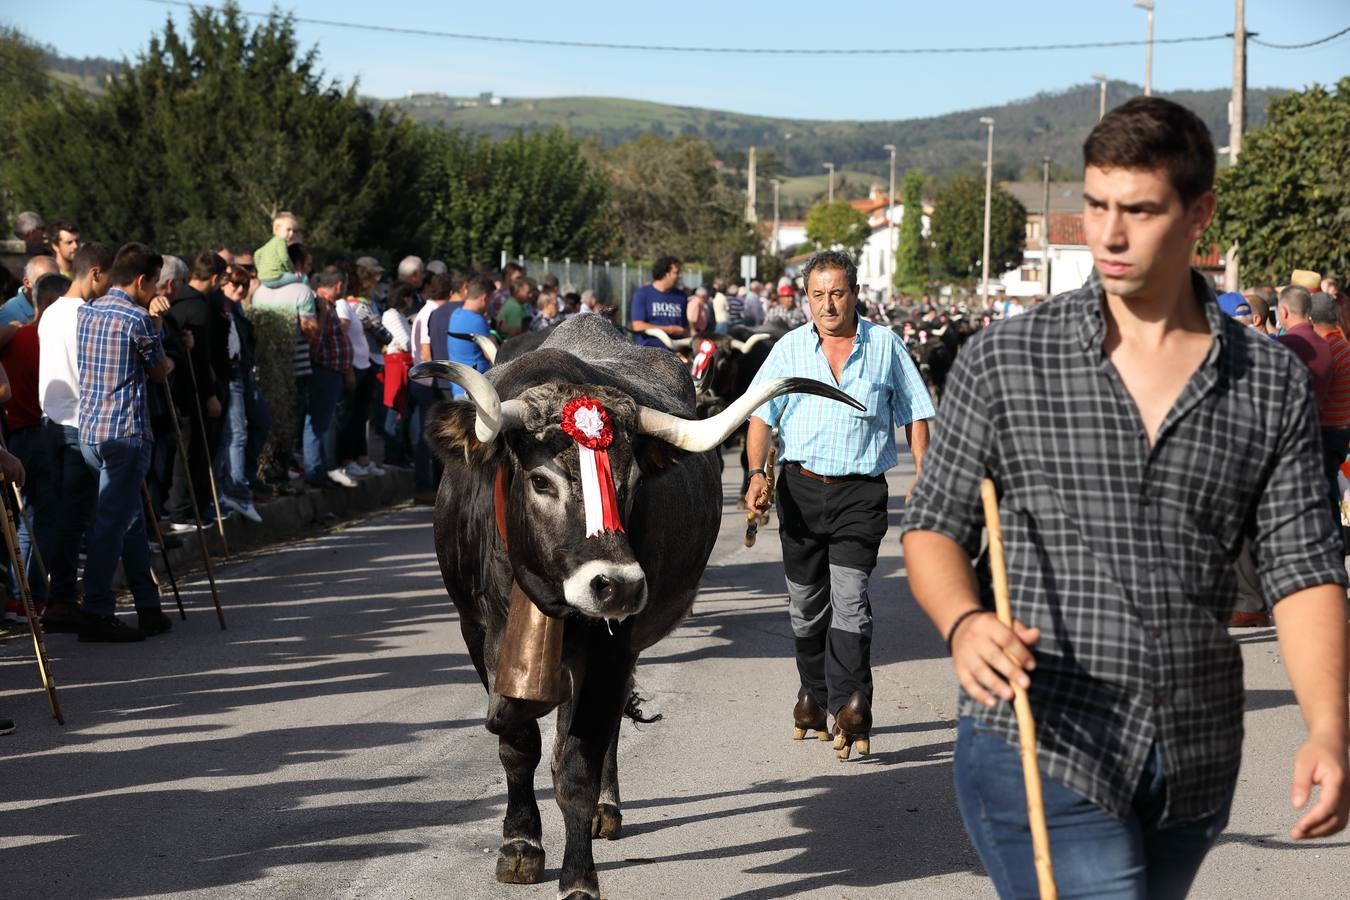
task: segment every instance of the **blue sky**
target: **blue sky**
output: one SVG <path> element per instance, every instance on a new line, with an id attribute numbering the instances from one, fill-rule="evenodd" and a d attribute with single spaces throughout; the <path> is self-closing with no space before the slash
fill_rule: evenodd
<path id="1" fill-rule="evenodd" d="M 514 46 L 344 29 L 300 22 L 296 29 L 304 46 L 318 46 L 326 72 L 346 82 L 359 77 L 363 93 L 388 97 L 415 91 L 473 94 L 489 90 L 505 96 L 618 96 L 768 115 L 817 118 L 890 119 L 924 116 L 1013 100 L 1088 82 L 1093 71 L 1143 84 L 1144 47 L 985 55 L 812 57 L 784 55 L 658 53 Z M 572 40 L 729 48 L 987 46 L 1143 39 L 1147 16 L 1127 0 L 1029 0 L 1025 2 L 859 2 L 836 5 L 789 0 L 770 3 L 693 0 L 658 5 L 585 2 L 436 3 L 425 0 L 291 0 L 278 4 L 298 16 L 464 33 Z M 8 2 L 0 9 L 0 20 L 70 56 L 133 57 L 169 16 L 182 23 L 188 12 L 143 0 L 65 0 L 56 7 Z M 1276 43 L 1305 43 L 1350 26 L 1350 5 L 1343 0 L 1247 0 L 1247 28 Z M 1249 86 L 1301 87 L 1314 82 L 1331 83 L 1350 73 L 1350 34 L 1308 51 L 1282 51 L 1252 45 L 1249 54 Z M 1155 46 L 1153 79 L 1156 90 L 1229 87 L 1232 80 L 1232 41 Z M 1234 25 L 1233 0 L 1157 0 L 1155 38 L 1229 33 Z M 266 0 L 243 0 L 244 11 L 267 11 Z"/>

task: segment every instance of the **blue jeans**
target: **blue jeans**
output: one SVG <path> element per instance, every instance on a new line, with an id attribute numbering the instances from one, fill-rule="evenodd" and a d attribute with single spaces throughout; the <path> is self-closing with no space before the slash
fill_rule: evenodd
<path id="1" fill-rule="evenodd" d="M 98 473 L 88 465 L 82 451 L 77 428 L 44 420 L 48 448 L 52 458 L 52 478 L 54 495 L 57 499 L 53 527 L 53 545 L 50 553 L 44 556 L 50 579 L 50 602 L 76 603 L 78 599 L 79 552 L 85 537 L 85 533 L 93 514 L 98 490 Z"/>
<path id="2" fill-rule="evenodd" d="M 1137 786 L 1129 816 L 1121 822 L 1088 800 L 1051 779 L 1043 778 L 1043 798 L 1056 880 L 1060 898 L 1086 897 L 1131 900 L 1184 898 L 1209 849 L 1227 824 L 1232 792 L 1220 811 L 1208 818 L 1162 829 L 1156 825 L 1166 802 L 1166 780 L 1156 743 Z M 955 776 L 958 803 L 965 826 L 1001 898 L 1037 898 L 1038 894 L 1019 752 L 996 733 L 966 716 L 958 723 Z"/>
<path id="3" fill-rule="evenodd" d="M 34 541 L 44 563 L 51 553 L 54 545 L 56 520 L 60 513 L 60 495 L 55 488 L 53 467 L 55 461 L 44 426 L 39 424 L 12 432 L 8 439 L 8 448 L 22 463 L 25 470 L 25 483 L 21 490 L 27 515 L 19 516 L 18 525 L 19 550 L 34 603 L 47 603 L 48 590 L 38 565 L 38 554 L 34 554 Z M 30 520 L 36 534 L 30 534 L 28 527 Z"/>
<path id="4" fill-rule="evenodd" d="M 83 612 L 104 617 L 114 614 L 116 597 L 112 584 L 119 556 L 138 611 L 160 609 L 160 597 L 150 571 L 150 556 L 142 502 L 142 483 L 149 469 L 152 445 L 151 439 L 136 436 L 114 439 L 97 444 L 82 444 L 82 451 L 87 464 L 98 472 L 98 495 L 93 520 L 88 532 Z"/>
<path id="5" fill-rule="evenodd" d="M 228 381 L 228 390 L 222 417 L 221 435 L 214 463 L 220 493 L 242 503 L 251 502 L 252 496 L 246 461 L 248 436 L 245 396 L 245 378 L 241 375 Z"/>
<path id="6" fill-rule="evenodd" d="M 409 439 L 414 449 L 414 481 L 415 491 L 426 492 L 435 490 L 438 479 L 436 462 L 429 442 L 425 439 L 424 432 L 425 423 L 431 407 L 439 400 L 437 389 L 411 380 L 408 386 L 409 394 L 409 408 L 407 414 L 409 421 Z"/>
<path id="7" fill-rule="evenodd" d="M 312 483 L 321 483 L 325 481 L 329 470 L 336 468 L 336 408 L 343 391 L 343 375 L 338 371 L 315 365 L 309 378 L 307 403 L 303 434 L 303 453 L 306 479 Z"/>

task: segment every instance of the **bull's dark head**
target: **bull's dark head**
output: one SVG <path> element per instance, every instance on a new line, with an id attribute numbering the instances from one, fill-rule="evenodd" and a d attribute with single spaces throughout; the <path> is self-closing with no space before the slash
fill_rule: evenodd
<path id="1" fill-rule="evenodd" d="M 436 425 L 438 442 L 480 464 L 499 467 L 506 482 L 505 526 L 507 546 L 514 578 L 542 611 L 556 617 L 579 614 L 600 619 L 622 620 L 643 610 L 647 593 L 645 577 L 622 530 L 606 528 L 597 533 L 587 525 L 587 502 L 581 448 L 563 426 L 563 412 L 569 401 L 583 396 L 597 400 L 607 416 L 613 436 L 605 450 L 621 524 L 626 518 L 641 474 L 676 462 L 684 453 L 708 451 L 720 445 L 759 405 L 786 393 L 812 393 L 862 407 L 844 392 L 809 378 L 777 379 L 761 384 L 715 417 L 692 421 L 639 405 L 620 390 L 600 386 L 550 382 L 529 388 L 503 402 L 492 383 L 474 369 L 453 362 L 435 361 L 416 365 L 409 377 L 437 377 L 463 386 L 468 402 L 453 403 Z"/>

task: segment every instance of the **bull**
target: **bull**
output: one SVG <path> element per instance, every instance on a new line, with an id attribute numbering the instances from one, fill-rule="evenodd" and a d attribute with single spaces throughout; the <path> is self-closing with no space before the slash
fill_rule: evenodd
<path id="1" fill-rule="evenodd" d="M 538 718 L 552 709 L 550 702 L 514 699 L 495 693 L 511 595 L 518 590 L 544 615 L 563 622 L 562 683 L 552 767 L 554 788 L 566 831 L 559 896 L 571 900 L 600 897 L 592 853 L 593 837 L 618 838 L 621 828 L 617 746 L 621 716 L 638 655 L 671 632 L 689 611 L 718 532 L 721 503 L 716 447 L 762 403 L 786 393 L 803 391 L 861 407 L 834 387 L 809 379 L 779 379 L 761 386 L 709 420 L 695 420 L 695 392 L 688 372 L 673 353 L 631 345 L 598 316 L 581 316 L 559 325 L 535 350 L 493 367 L 486 376 L 452 362 L 421 363 L 411 374 L 448 379 L 464 388 L 468 399 L 439 405 L 428 419 L 427 434 L 445 463 L 434 512 L 434 539 L 445 586 L 458 612 L 465 643 L 488 696 L 486 728 L 497 736 L 508 796 L 495 877 L 506 883 L 536 883 L 543 878 L 545 854 L 532 778 L 542 755 Z M 580 445 L 564 416 L 579 403 L 602 405 L 610 432 L 606 452 L 619 523 L 593 531 Z"/>

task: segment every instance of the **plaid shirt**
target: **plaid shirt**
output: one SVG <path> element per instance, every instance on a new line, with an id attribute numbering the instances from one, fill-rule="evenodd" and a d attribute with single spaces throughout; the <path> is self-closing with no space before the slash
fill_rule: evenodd
<path id="1" fill-rule="evenodd" d="M 80 381 L 79 432 L 82 443 L 97 444 L 115 438 L 151 435 L 147 413 L 147 371 L 162 362 L 164 352 L 160 337 L 150 326 L 150 315 L 121 290 L 114 288 L 105 296 L 81 305 L 77 311 L 77 356 Z"/>
<path id="2" fill-rule="evenodd" d="M 895 333 L 860 318 L 854 347 L 841 372 L 837 386 L 867 406 L 863 412 L 825 398 L 803 394 L 790 394 L 760 406 L 753 414 L 780 431 L 784 462 L 795 462 L 816 473 L 827 476 L 878 475 L 893 467 L 898 459 L 893 428 L 935 415 L 928 390 L 903 343 Z M 782 377 L 809 377 L 833 386 L 836 382 L 814 324 L 795 329 L 777 341 L 751 384 Z"/>
<path id="3" fill-rule="evenodd" d="M 313 345 L 312 358 L 313 365 L 340 372 L 346 372 L 352 368 L 353 353 L 350 340 L 346 334 L 344 323 L 334 309 L 329 309 L 325 324 L 321 327 L 317 342 Z"/>
<path id="4" fill-rule="evenodd" d="M 950 536 L 974 556 L 981 536 L 980 479 L 991 476 L 998 486 L 1013 614 L 1042 632 L 1030 681 L 1042 772 L 1123 819 L 1154 742 L 1158 743 L 1168 783 L 1165 823 L 1200 819 L 1217 811 L 1234 788 L 1241 752 L 1244 691 L 1240 650 L 1225 628 L 1235 597 L 1234 561 L 1244 540 L 1252 542 L 1263 592 L 1272 602 L 1313 585 L 1347 582 L 1340 544 L 1321 470 L 1321 447 L 1308 375 L 1301 361 L 1280 345 L 1222 315 L 1207 282 L 1193 274 L 1214 342 L 1149 444 L 1133 403 L 1104 351 L 1103 293 L 1096 280 L 1026 314 L 1002 321 L 967 343 L 958 356 L 902 530 L 928 530 Z M 962 693 L 959 712 L 1017 745 L 1016 721 L 1010 703 L 988 710 Z M 993 608 L 986 559 L 980 562 L 984 604 Z"/>

